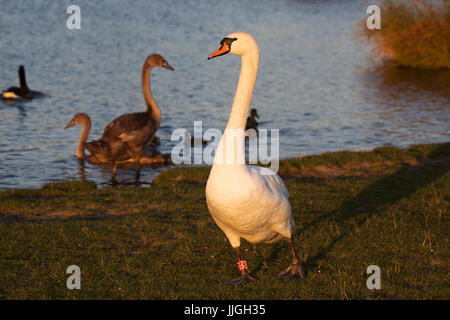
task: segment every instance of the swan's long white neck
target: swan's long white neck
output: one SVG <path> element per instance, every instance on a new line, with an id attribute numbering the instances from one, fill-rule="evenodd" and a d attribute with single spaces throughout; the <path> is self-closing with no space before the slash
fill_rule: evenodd
<path id="1" fill-rule="evenodd" d="M 238 83 L 229 119 L 225 130 L 217 148 L 213 166 L 224 163 L 245 167 L 245 128 L 255 83 L 258 71 L 259 57 L 259 50 L 256 44 L 250 46 L 249 50 L 242 55 L 241 61 L 241 69 Z"/>
<path id="2" fill-rule="evenodd" d="M 254 87 L 258 71 L 259 55 L 259 51 L 253 51 L 242 56 L 242 64 L 238 83 L 228 123 L 225 129 L 240 129 L 245 130 L 245 127 Z"/>

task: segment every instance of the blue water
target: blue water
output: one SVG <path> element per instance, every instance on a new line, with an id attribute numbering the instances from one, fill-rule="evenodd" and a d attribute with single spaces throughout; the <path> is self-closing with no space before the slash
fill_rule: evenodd
<path id="1" fill-rule="evenodd" d="M 29 88 L 47 93 L 45 98 L 11 104 L 0 101 L 0 189 L 38 187 L 47 182 L 83 178 L 105 184 L 110 178 L 110 170 L 89 164 L 81 169 L 74 155 L 81 127 L 62 129 L 76 112 L 87 112 L 93 121 L 90 139 L 99 138 L 106 124 L 121 114 L 145 110 L 140 81 L 141 67 L 146 57 L 153 52 L 161 53 L 174 68 L 175 72 L 159 68 L 153 70 L 152 91 L 162 110 L 162 123 L 158 135 L 161 139 L 161 152 L 169 154 L 175 143 L 170 141 L 171 132 L 177 128 L 193 129 L 193 120 L 202 120 L 204 128 L 223 128 L 227 121 L 240 67 L 239 56 L 229 56 L 207 61 L 207 56 L 217 49 L 220 40 L 233 31 L 245 31 L 254 35 L 260 47 L 261 56 L 259 72 L 252 103 L 261 116 L 261 128 L 280 128 L 280 157 L 285 158 L 336 150 L 366 150 L 382 145 L 407 146 L 411 144 L 448 141 L 450 137 L 449 123 L 450 77 L 449 72 L 421 72 L 384 66 L 372 58 L 371 46 L 356 35 L 357 24 L 365 18 L 367 3 L 363 1 L 314 1 L 272 0 L 250 1 L 138 1 L 118 1 L 0 1 L 0 90 L 18 84 L 17 69 L 21 63 L 25 66 Z M 67 30 L 66 25 L 66 7 L 75 3 L 81 7 L 81 30 Z M 133 181 L 133 169 L 118 171 L 118 180 Z M 159 170 L 147 168 L 142 171 L 142 181 L 149 182 Z"/>

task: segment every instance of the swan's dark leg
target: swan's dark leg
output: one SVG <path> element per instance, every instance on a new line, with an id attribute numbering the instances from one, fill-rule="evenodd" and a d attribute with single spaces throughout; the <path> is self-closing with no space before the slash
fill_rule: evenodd
<path id="1" fill-rule="evenodd" d="M 136 182 L 138 182 L 140 177 L 140 172 L 141 168 L 140 159 L 141 157 L 139 156 L 136 160 Z"/>
<path id="2" fill-rule="evenodd" d="M 139 182 L 141 166 L 140 159 L 141 161 L 142 152 L 142 148 L 141 150 L 135 151 L 134 152 L 134 157 L 136 172 L 135 179 L 137 184 Z"/>
<path id="3" fill-rule="evenodd" d="M 80 180 L 84 181 L 86 178 L 85 161 L 84 159 L 77 158 L 78 162 L 79 170 L 78 169 L 80 176 Z"/>
<path id="4" fill-rule="evenodd" d="M 117 184 L 116 175 L 117 168 L 118 164 L 117 166 L 117 162 L 114 158 L 113 162 L 112 173 L 112 184 L 115 185 Z"/>
<path id="5" fill-rule="evenodd" d="M 239 268 L 241 272 L 241 276 L 238 278 L 232 279 L 224 283 L 227 284 L 231 284 L 235 285 L 244 284 L 249 282 L 258 281 L 258 280 L 249 275 L 249 274 L 245 265 L 245 268 Z M 238 265 L 243 262 L 246 266 L 246 262 L 241 259 L 240 247 L 235 247 L 237 248 L 234 248 L 236 256 L 238 260 Z"/>
<path id="6" fill-rule="evenodd" d="M 278 274 L 277 277 L 279 278 L 283 277 L 287 277 L 299 280 L 303 280 L 305 277 L 303 270 L 301 266 L 300 261 L 296 253 L 292 238 L 288 238 L 287 240 L 290 246 L 293 259 L 292 264 L 283 272 Z"/>

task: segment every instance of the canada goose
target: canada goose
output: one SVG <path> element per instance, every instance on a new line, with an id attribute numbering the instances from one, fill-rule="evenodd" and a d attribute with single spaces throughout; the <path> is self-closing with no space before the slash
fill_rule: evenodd
<path id="1" fill-rule="evenodd" d="M 25 71 L 24 66 L 20 65 L 18 70 L 20 85 L 20 87 L 11 87 L 6 90 L 2 92 L 2 97 L 5 99 L 26 99 L 28 100 L 38 96 L 44 95 L 41 92 L 32 90 L 29 89 L 26 82 Z"/>

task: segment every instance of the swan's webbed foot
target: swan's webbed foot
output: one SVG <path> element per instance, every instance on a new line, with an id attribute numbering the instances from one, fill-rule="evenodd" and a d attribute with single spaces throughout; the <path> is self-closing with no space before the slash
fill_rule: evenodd
<path id="1" fill-rule="evenodd" d="M 225 282 L 225 284 L 237 285 L 244 284 L 250 282 L 254 282 L 258 281 L 257 279 L 251 276 L 250 275 L 247 270 L 247 265 L 246 261 L 241 259 L 240 248 L 241 247 L 236 247 L 234 248 L 236 256 L 238 259 L 238 269 L 239 269 L 241 273 L 241 277 L 233 279 L 230 280 Z"/>
<path id="2" fill-rule="evenodd" d="M 247 271 L 243 271 L 242 273 L 241 271 L 241 277 L 236 278 L 225 282 L 225 284 L 237 285 L 244 284 L 250 282 L 255 282 L 259 280 L 255 278 L 250 275 L 249 274 Z"/>
<path id="3" fill-rule="evenodd" d="M 278 274 L 277 277 L 278 278 L 290 278 L 298 280 L 302 280 L 305 279 L 305 276 L 302 268 L 299 262 L 295 262 L 297 263 L 292 263 L 285 271 Z"/>

